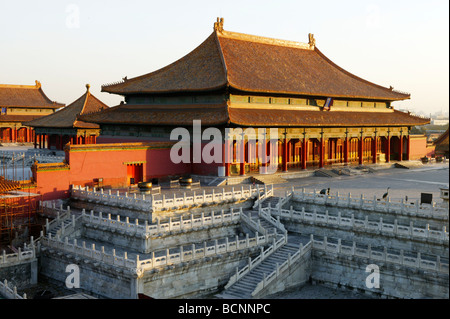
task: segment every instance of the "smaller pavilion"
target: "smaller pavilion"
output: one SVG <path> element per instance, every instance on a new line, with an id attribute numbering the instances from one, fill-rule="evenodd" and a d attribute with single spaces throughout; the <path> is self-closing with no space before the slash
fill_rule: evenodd
<path id="1" fill-rule="evenodd" d="M 89 92 L 90 85 L 86 84 L 86 93 L 66 107 L 52 114 L 26 123 L 26 125 L 33 127 L 36 133 L 37 139 L 36 138 L 34 148 L 46 148 L 54 150 L 63 150 L 65 144 L 70 143 L 71 145 L 88 144 L 95 144 L 97 136 L 100 134 L 100 128 L 98 124 L 84 122 L 77 119 L 77 116 L 85 114 L 93 113 L 108 109 L 109 107 Z"/>

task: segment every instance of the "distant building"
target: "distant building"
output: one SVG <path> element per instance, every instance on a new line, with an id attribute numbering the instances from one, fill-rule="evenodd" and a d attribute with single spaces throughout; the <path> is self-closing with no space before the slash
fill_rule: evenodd
<path id="1" fill-rule="evenodd" d="M 52 149 L 57 150 L 63 150 L 64 145 L 70 142 L 71 145 L 86 144 L 95 144 L 97 136 L 100 134 L 100 128 L 98 124 L 84 122 L 77 119 L 77 115 L 89 114 L 110 108 L 89 92 L 90 85 L 88 83 L 86 92 L 78 99 L 66 107 L 52 114 L 25 123 L 29 126 L 33 127 L 41 142 L 35 143 L 35 147 Z"/>
<path id="2" fill-rule="evenodd" d="M 431 119 L 431 124 L 434 125 L 445 125 L 449 124 L 449 117 L 444 115 L 439 115 Z"/>
<path id="3" fill-rule="evenodd" d="M 32 120 L 51 114 L 61 107 L 65 106 L 65 104 L 58 103 L 50 100 L 43 91 L 40 82 L 37 80 L 35 85 L 18 85 L 0 84 L 0 106 L 1 110 L 0 117 L 0 141 L 5 143 L 28 142 L 33 142 L 35 139 L 35 131 L 22 123 Z"/>

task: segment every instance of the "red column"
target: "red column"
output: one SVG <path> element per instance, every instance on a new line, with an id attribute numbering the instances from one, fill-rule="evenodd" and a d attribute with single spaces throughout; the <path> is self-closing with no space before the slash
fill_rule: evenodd
<path id="1" fill-rule="evenodd" d="M 324 166 L 324 141 L 323 134 L 320 139 L 319 146 L 319 168 L 323 168 Z"/>
<path id="2" fill-rule="evenodd" d="M 288 153 L 288 141 L 286 137 L 285 136 L 283 147 L 283 152 L 282 165 L 282 169 L 285 173 L 287 171 Z"/>
<path id="3" fill-rule="evenodd" d="M 245 141 L 243 138 L 240 142 L 240 154 L 241 152 L 240 161 L 240 174 L 241 176 L 245 175 Z"/>
<path id="4" fill-rule="evenodd" d="M 347 164 L 348 164 L 349 158 L 349 138 L 346 136 L 344 140 L 344 163 Z"/>
<path id="5" fill-rule="evenodd" d="M 375 136 L 372 140 L 372 163 L 376 164 L 377 162 L 377 137 Z"/>
<path id="6" fill-rule="evenodd" d="M 363 155 L 364 147 L 363 149 L 364 143 L 363 143 L 364 141 L 362 134 L 358 142 L 359 145 L 358 150 L 359 164 L 362 165 L 363 163 Z"/>
<path id="7" fill-rule="evenodd" d="M 409 135 L 406 137 L 404 138 L 407 138 L 407 147 L 406 158 L 407 159 L 404 159 L 409 161 L 410 159 L 411 143 L 411 138 Z"/>
<path id="8" fill-rule="evenodd" d="M 306 137 L 304 137 L 302 143 L 302 158 L 301 167 L 302 169 L 306 169 L 307 164 L 308 146 L 308 141 Z"/>
<path id="9" fill-rule="evenodd" d="M 39 141 L 39 149 L 42 149 L 42 134 L 37 134 Z"/>
<path id="10" fill-rule="evenodd" d="M 295 156 L 292 152 L 292 148 L 294 148 L 294 150 L 295 152 L 295 146 L 294 147 L 291 145 L 296 145 L 295 144 L 295 143 L 293 144 L 291 139 L 290 141 L 289 139 L 288 144 L 288 156 L 287 161 L 289 164 L 289 160 L 294 156 Z M 295 160 L 294 161 L 295 163 Z"/>
<path id="11" fill-rule="evenodd" d="M 403 135 L 400 135 L 399 140 L 399 144 L 398 151 L 399 155 L 398 156 L 398 160 L 401 161 L 403 160 Z"/>
<path id="12" fill-rule="evenodd" d="M 386 138 L 386 163 L 389 163 L 390 161 L 390 138 L 389 134 Z"/>

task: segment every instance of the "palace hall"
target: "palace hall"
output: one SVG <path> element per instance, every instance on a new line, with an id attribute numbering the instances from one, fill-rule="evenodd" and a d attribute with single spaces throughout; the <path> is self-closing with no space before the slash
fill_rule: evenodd
<path id="1" fill-rule="evenodd" d="M 0 105 L 1 109 L 0 118 L 0 141 L 3 143 L 31 143 L 37 138 L 33 129 L 24 124 L 24 122 L 36 119 L 53 113 L 58 109 L 66 105 L 59 103 L 50 100 L 43 91 L 40 81 L 36 81 L 34 85 L 22 85 L 0 84 Z"/>
<path id="2" fill-rule="evenodd" d="M 192 131 L 193 120 L 201 120 L 202 130 L 212 126 L 221 130 L 223 150 L 231 143 L 235 151 L 220 163 L 191 165 L 191 173 L 223 176 L 242 175 L 259 172 L 260 165 L 264 165 L 258 155 L 260 147 L 278 156 L 270 160 L 276 162 L 279 171 L 298 170 L 336 165 L 378 163 L 413 159 L 410 155 L 414 144 L 409 136 L 412 127 L 429 123 L 429 119 L 396 110 L 393 102 L 410 99 L 410 94 L 375 84 L 350 73 L 337 65 L 320 51 L 313 34 L 309 34 L 308 42 L 304 43 L 270 38 L 227 31 L 223 29 L 223 19 L 218 19 L 210 36 L 194 50 L 170 65 L 156 71 L 129 79 L 125 77 L 119 82 L 102 86 L 102 91 L 123 96 L 125 101 L 119 105 L 97 112 L 78 116 L 78 120 L 99 125 L 102 132 L 97 143 L 152 141 L 168 141 L 172 130 L 180 126 Z M 251 135 L 241 137 L 244 142 L 225 136 L 226 128 L 254 128 L 256 134 L 261 130 L 269 131 L 276 128 L 278 133 L 277 153 Z M 245 155 L 242 161 L 236 156 L 237 148 Z"/>

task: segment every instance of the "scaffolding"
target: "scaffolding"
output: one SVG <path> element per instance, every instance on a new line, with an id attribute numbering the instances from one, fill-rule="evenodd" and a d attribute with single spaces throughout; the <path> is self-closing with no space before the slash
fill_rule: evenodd
<path id="1" fill-rule="evenodd" d="M 0 251 L 5 250 L 14 250 L 14 246 L 20 246 L 25 242 L 29 241 L 31 235 L 36 237 L 42 228 L 42 224 L 38 219 L 38 214 L 41 208 L 39 203 L 43 196 L 30 192 L 30 181 L 12 181 L 0 176 Z"/>

